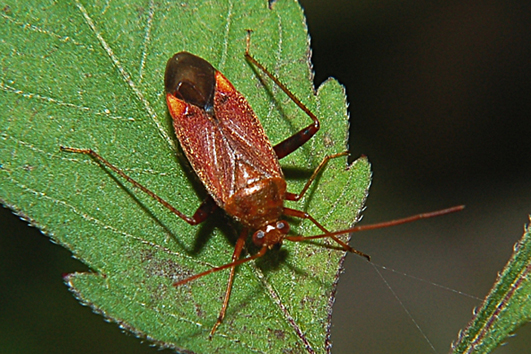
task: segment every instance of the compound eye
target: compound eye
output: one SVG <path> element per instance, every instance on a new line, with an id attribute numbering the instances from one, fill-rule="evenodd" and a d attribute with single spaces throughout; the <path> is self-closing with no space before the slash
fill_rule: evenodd
<path id="1" fill-rule="evenodd" d="M 276 226 L 277 230 L 281 232 L 283 234 L 287 234 L 289 231 L 290 227 L 288 223 L 287 222 L 283 220 L 279 220 L 278 222 L 277 220 Z"/>
<path id="2" fill-rule="evenodd" d="M 265 241 L 265 236 L 266 234 L 263 230 L 259 230 L 254 233 L 252 238 L 255 245 L 259 247 L 262 247 Z"/>

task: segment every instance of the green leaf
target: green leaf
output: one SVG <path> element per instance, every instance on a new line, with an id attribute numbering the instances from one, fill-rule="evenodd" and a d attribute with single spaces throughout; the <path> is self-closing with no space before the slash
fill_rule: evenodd
<path id="1" fill-rule="evenodd" d="M 530 279 L 531 267 L 531 227 L 528 226 L 519 242 L 515 245 L 513 255 L 497 279 L 491 291 L 470 323 L 460 334 L 458 340 L 453 346 L 453 353 L 490 353 L 512 334 L 517 328 L 531 320 L 531 283 Z"/>
<path id="2" fill-rule="evenodd" d="M 244 94 L 253 107 L 274 145 L 311 122 L 289 98 L 244 59 L 246 29 L 253 29 L 251 52 L 321 119 L 321 131 L 299 150 L 282 160 L 290 191 L 298 192 L 324 155 L 346 150 L 348 119 L 344 89 L 334 80 L 326 81 L 315 94 L 309 60 L 309 41 L 301 8 L 293 1 L 277 1 L 269 9 L 267 1 L 232 2 L 228 1 L 129 1 L 67 2 L 12 2 L 1 11 L 0 44 L 2 71 L 0 79 L 0 104 L 3 109 L 0 130 L 0 200 L 92 268 L 92 272 L 71 274 L 65 279 L 80 301 L 139 336 L 148 338 L 160 346 L 201 353 L 300 352 L 329 352 L 330 313 L 344 252 L 307 243 L 285 243 L 281 250 L 270 251 L 263 259 L 239 267 L 225 320 L 211 342 L 206 338 L 219 314 L 228 276 L 227 272 L 217 272 L 175 289 L 175 279 L 230 262 L 239 227 L 221 212 L 199 227 L 192 227 L 134 187 L 87 156 L 61 152 L 59 146 L 91 148 L 186 214 L 191 216 L 206 194 L 184 159 L 173 134 L 165 103 L 162 79 L 167 59 L 177 51 L 187 50 L 208 60 Z M 366 159 L 359 159 L 348 169 L 344 159 L 332 160 L 300 203 L 287 202 L 287 206 L 307 211 L 330 230 L 347 228 L 358 218 L 370 183 L 370 168 Z M 310 222 L 294 222 L 292 228 L 297 234 L 308 235 L 321 233 Z"/>

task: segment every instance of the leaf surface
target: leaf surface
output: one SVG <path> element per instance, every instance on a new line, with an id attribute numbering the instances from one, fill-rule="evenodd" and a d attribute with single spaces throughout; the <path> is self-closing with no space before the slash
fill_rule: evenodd
<path id="1" fill-rule="evenodd" d="M 498 277 L 492 289 L 470 323 L 459 335 L 458 341 L 453 346 L 453 353 L 489 353 L 499 346 L 515 332 L 517 328 L 531 320 L 531 229 L 528 225 L 522 237 L 515 246 L 513 255 Z"/>
<path id="2" fill-rule="evenodd" d="M 166 60 L 183 49 L 206 59 L 222 72 L 249 101 L 274 145 L 309 124 L 309 120 L 282 91 L 244 60 L 246 29 L 253 29 L 251 53 L 281 80 L 321 119 L 321 131 L 299 150 L 282 160 L 290 191 L 297 193 L 325 155 L 346 150 L 348 119 L 344 89 L 335 80 L 326 81 L 316 93 L 313 89 L 308 36 L 301 8 L 295 1 L 278 1 L 269 9 L 267 1 L 191 1 L 35 2 L 12 2 L 1 11 L 0 42 L 2 73 L 0 79 L 0 104 L 3 109 L 0 130 L 0 200 L 89 265 L 93 272 L 70 274 L 65 280 L 77 297 L 96 311 L 139 336 L 148 338 L 159 345 L 196 353 L 327 352 L 330 348 L 329 335 L 331 307 L 344 253 L 306 243 L 285 243 L 280 251 L 270 251 L 263 259 L 239 267 L 226 318 L 211 342 L 206 338 L 219 313 L 228 275 L 221 271 L 177 288 L 171 285 L 178 279 L 230 262 L 239 226 L 220 212 L 201 225 L 193 228 L 134 187 L 87 156 L 61 152 L 59 146 L 91 148 L 183 212 L 191 216 L 206 194 L 185 160 L 173 133 L 164 100 L 163 77 Z M 359 159 L 348 169 L 344 158 L 331 161 L 300 203 L 287 202 L 286 206 L 307 211 L 330 230 L 347 228 L 358 218 L 370 183 L 370 168 L 366 159 Z M 294 221 L 292 227 L 295 233 L 309 235 L 321 233 L 311 223 Z"/>

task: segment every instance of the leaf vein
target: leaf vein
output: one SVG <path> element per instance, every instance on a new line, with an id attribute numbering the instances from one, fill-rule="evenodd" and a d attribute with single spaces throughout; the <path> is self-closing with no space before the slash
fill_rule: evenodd
<path id="1" fill-rule="evenodd" d="M 45 34 L 51 37 L 53 37 L 65 43 L 70 42 L 76 45 L 87 49 L 93 51 L 92 46 L 89 46 L 78 41 L 69 36 L 64 36 L 32 24 L 19 21 L 12 17 L 7 15 L 4 13 L 0 13 L 0 16 L 15 25 L 22 28 L 22 29 L 26 29 L 38 33 Z"/>
<path id="2" fill-rule="evenodd" d="M 228 1 L 229 6 L 227 11 L 225 29 L 223 44 L 220 63 L 220 68 L 223 68 L 225 66 L 228 55 L 229 36 L 232 24 L 232 15 L 233 5 L 234 7 L 233 1 Z"/>
<path id="3" fill-rule="evenodd" d="M 146 59 L 148 52 L 148 46 L 151 42 L 151 32 L 153 24 L 153 20 L 155 12 L 155 6 L 154 1 L 150 1 L 150 5 L 148 15 L 143 43 L 142 50 L 142 55 L 139 70 L 139 84 L 142 82 L 143 78 Z"/>
<path id="4" fill-rule="evenodd" d="M 5 84 L 2 79 L 0 82 L 0 90 L 12 93 L 21 95 L 23 97 L 30 99 L 35 99 L 40 100 L 46 102 L 55 104 L 59 106 L 72 108 L 83 111 L 91 111 L 92 114 L 104 116 L 116 120 L 136 121 L 133 117 L 127 117 L 115 115 L 110 114 L 110 110 L 106 109 L 101 110 L 97 110 L 86 106 L 79 105 L 72 103 L 56 99 L 52 97 L 41 95 L 37 93 L 25 92 L 14 87 Z"/>
<path id="5" fill-rule="evenodd" d="M 265 276 L 261 270 L 254 264 L 253 268 L 256 275 L 266 289 L 269 295 L 272 300 L 280 310 L 289 325 L 292 327 L 296 334 L 302 341 L 308 353 L 314 354 L 315 352 L 302 330 L 281 300 L 280 296 L 270 283 L 266 280 Z"/>
<path id="6" fill-rule="evenodd" d="M 97 218 L 79 210 L 73 205 L 65 201 L 48 195 L 47 193 L 36 190 L 21 182 L 12 178 L 10 180 L 18 187 L 25 192 L 32 194 L 40 198 L 52 201 L 54 204 L 61 205 L 69 209 L 75 214 L 87 221 L 101 228 L 112 232 L 116 234 L 141 243 L 163 252 L 169 255 L 184 258 L 191 262 L 207 267 L 215 268 L 215 265 L 201 260 L 196 257 L 192 257 L 185 254 L 174 251 L 157 243 L 153 242 L 120 230 L 113 226 L 108 224 Z"/>
<path id="7" fill-rule="evenodd" d="M 173 151 L 177 150 L 175 143 L 168 134 L 163 126 L 157 118 L 157 115 L 152 107 L 133 81 L 129 73 L 125 69 L 120 61 L 110 46 L 104 38 L 87 11 L 80 2 L 76 0 L 76 4 L 86 23 L 92 31 L 100 43 L 115 67 L 119 72 L 123 80 L 130 88 L 144 106 L 145 109 L 157 127 L 159 133 Z"/>

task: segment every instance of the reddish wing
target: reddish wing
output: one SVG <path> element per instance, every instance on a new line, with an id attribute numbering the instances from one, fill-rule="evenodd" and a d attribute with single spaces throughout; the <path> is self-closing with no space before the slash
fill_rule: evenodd
<path id="1" fill-rule="evenodd" d="M 221 73 L 216 71 L 216 86 L 214 100 L 214 117 L 210 116 L 201 108 L 185 102 L 177 98 L 171 94 L 167 94 L 167 101 L 170 113 L 173 118 L 175 132 L 192 167 L 215 201 L 223 208 L 227 200 L 238 190 L 253 182 L 252 174 L 269 177 L 282 177 L 282 172 L 276 155 L 259 121 L 246 100 Z"/>

